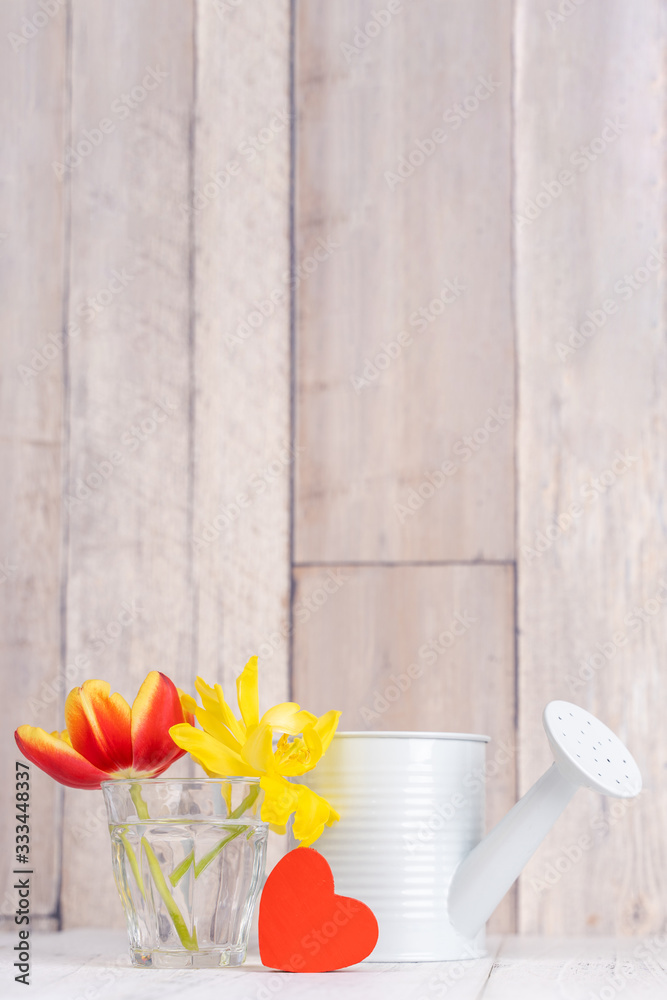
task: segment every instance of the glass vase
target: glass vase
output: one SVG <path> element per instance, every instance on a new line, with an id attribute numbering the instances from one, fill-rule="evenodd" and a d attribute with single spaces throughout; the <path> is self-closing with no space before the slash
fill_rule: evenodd
<path id="1" fill-rule="evenodd" d="M 138 966 L 164 968 L 205 968 L 240 965 L 245 959 L 248 935 L 264 872 L 268 825 L 260 820 L 261 791 L 258 778 L 231 778 L 180 780 L 160 778 L 141 781 L 113 780 L 102 782 L 111 835 L 113 870 L 127 921 L 132 963 Z"/>

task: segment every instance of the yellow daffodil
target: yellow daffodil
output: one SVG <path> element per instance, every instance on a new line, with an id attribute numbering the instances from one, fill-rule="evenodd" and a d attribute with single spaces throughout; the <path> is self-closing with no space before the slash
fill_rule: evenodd
<path id="1" fill-rule="evenodd" d="M 283 834 L 289 818 L 294 813 L 293 833 L 302 846 L 310 846 L 321 834 L 325 825 L 330 826 L 341 817 L 326 800 L 301 783 L 292 783 L 287 779 L 302 776 L 314 768 L 331 743 L 341 712 L 331 710 L 319 718 L 292 702 L 281 703 L 259 716 L 257 656 L 250 659 L 237 680 L 237 697 L 241 718 L 237 719 L 225 699 L 220 685 L 209 686 L 199 677 L 194 684 L 202 702 L 201 708 L 191 696 L 184 697 L 184 709 L 194 714 L 202 729 L 186 723 L 174 725 L 168 730 L 176 745 L 190 754 L 211 777 L 240 776 L 260 776 L 260 785 L 264 792 L 261 819 Z M 274 748 L 274 733 L 280 736 Z"/>

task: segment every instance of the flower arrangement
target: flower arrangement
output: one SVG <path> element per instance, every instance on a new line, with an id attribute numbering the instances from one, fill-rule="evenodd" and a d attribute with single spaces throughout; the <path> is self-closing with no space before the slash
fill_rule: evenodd
<path id="1" fill-rule="evenodd" d="M 292 816 L 294 836 L 304 848 L 310 845 L 340 817 L 330 804 L 300 780 L 317 765 L 335 735 L 341 712 L 330 711 L 318 717 L 292 702 L 280 703 L 259 716 L 258 665 L 256 655 L 250 659 L 237 679 L 238 717 L 226 701 L 221 686 L 197 678 L 195 688 L 202 702 L 178 689 L 163 672 L 150 671 L 131 706 L 103 680 L 87 680 L 68 694 L 65 706 L 65 730 L 50 732 L 24 724 L 14 734 L 22 755 L 65 786 L 88 789 L 103 788 L 109 814 L 115 877 L 127 916 L 135 964 L 158 964 L 166 943 L 151 941 L 152 928 L 163 928 L 186 953 L 198 953 L 204 965 L 216 951 L 216 942 L 198 943 L 195 904 L 198 893 L 209 911 L 203 921 L 204 927 L 223 926 L 220 913 L 223 876 L 247 880 L 237 894 L 243 912 L 230 914 L 227 929 L 219 932 L 226 944 L 217 948 L 214 964 L 238 964 L 245 955 L 245 941 L 263 870 L 267 826 L 283 835 Z M 153 794 L 164 779 L 153 782 L 186 753 L 204 770 L 211 784 L 191 782 L 210 799 L 196 804 L 190 824 L 178 821 L 184 833 L 175 847 L 175 821 L 158 818 L 146 799 L 162 804 Z M 207 869 L 212 873 L 208 888 L 200 877 Z M 204 825 L 204 817 L 209 819 L 204 836 L 195 829 Z M 217 789 L 217 804 L 208 802 Z M 218 896 L 211 896 L 210 885 L 215 885 Z M 232 936 L 237 944 L 227 947 Z"/>
<path id="2" fill-rule="evenodd" d="M 103 780 L 157 777 L 188 751 L 209 777 L 260 776 L 260 788 L 265 792 L 260 815 L 276 832 L 285 834 L 287 821 L 294 814 L 294 837 L 308 847 L 340 817 L 327 801 L 303 784 L 291 784 L 289 778 L 302 776 L 313 769 L 327 749 L 335 733 L 341 712 L 331 710 L 319 718 L 292 702 L 280 703 L 259 716 L 258 657 L 252 656 L 237 679 L 238 719 L 226 701 L 219 683 L 211 687 L 199 677 L 194 684 L 203 706 L 176 687 L 167 676 L 154 670 L 145 678 L 131 708 L 120 694 L 111 694 L 108 682 L 89 679 L 69 693 L 65 707 L 66 730 L 49 733 L 40 728 L 22 724 L 16 731 L 15 739 L 24 756 L 60 783 L 71 787 L 97 789 Z M 203 729 L 194 728 L 195 718 Z M 274 735 L 280 735 L 274 748 Z"/>

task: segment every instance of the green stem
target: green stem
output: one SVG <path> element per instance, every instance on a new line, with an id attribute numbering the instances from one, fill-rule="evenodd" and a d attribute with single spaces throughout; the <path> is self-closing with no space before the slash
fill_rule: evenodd
<path id="1" fill-rule="evenodd" d="M 195 929 L 190 933 L 177 905 L 172 897 L 156 856 L 146 837 L 142 835 L 141 844 L 147 858 L 151 874 L 156 887 L 172 920 L 175 929 L 183 946 L 189 951 L 198 951 L 198 945 Z M 140 783 L 131 783 L 130 794 L 136 810 L 138 818 L 143 821 L 150 821 L 148 807 L 142 795 Z M 126 851 L 129 847 L 129 860 L 140 887 L 144 891 L 138 864 L 130 845 L 126 844 Z"/>
<path id="2" fill-rule="evenodd" d="M 187 872 L 190 868 L 194 860 L 194 852 L 190 851 L 188 855 L 183 860 L 169 875 L 169 880 L 174 888 Z"/>
<path id="3" fill-rule="evenodd" d="M 141 793 L 141 788 L 139 783 L 132 783 L 130 787 L 130 794 L 136 810 L 138 818 L 141 820 L 150 820 L 150 818 L 147 805 L 144 800 Z"/>
<path id="4" fill-rule="evenodd" d="M 146 855 L 153 880 L 171 918 L 182 945 L 189 951 L 198 951 L 196 928 L 190 933 L 177 905 L 172 897 L 156 856 L 144 835 L 141 840 L 142 846 Z"/>
<path id="5" fill-rule="evenodd" d="M 229 818 L 234 819 L 240 818 L 244 813 L 248 809 L 254 804 L 261 790 L 258 782 L 257 784 L 252 786 L 248 794 L 237 808 L 231 812 Z"/>
<path id="6" fill-rule="evenodd" d="M 195 878 L 198 878 L 200 874 L 204 871 L 217 856 L 224 847 L 248 828 L 247 826 L 241 826 L 224 838 L 210 851 L 199 860 L 195 865 Z"/>
<path id="7" fill-rule="evenodd" d="M 242 833 L 249 829 L 248 826 L 240 826 L 224 838 L 195 864 L 193 849 L 186 857 L 172 872 L 168 878 L 174 888 L 193 864 L 196 878 L 208 867 L 226 845 Z M 255 802 L 260 792 L 260 787 L 258 783 L 252 787 L 247 795 L 236 809 L 231 812 L 228 818 L 231 820 L 240 818 Z"/>
<path id="8" fill-rule="evenodd" d="M 143 897 L 145 898 L 145 891 L 141 874 L 138 862 L 132 846 L 123 832 L 120 832 L 120 837 L 123 844 L 138 887 L 140 890 Z"/>

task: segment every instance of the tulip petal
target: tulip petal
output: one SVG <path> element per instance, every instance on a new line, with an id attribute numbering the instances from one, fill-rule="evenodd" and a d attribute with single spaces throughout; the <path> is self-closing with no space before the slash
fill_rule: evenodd
<path id="1" fill-rule="evenodd" d="M 142 684 L 132 706 L 131 715 L 131 734 L 133 754 L 132 767 L 134 773 L 144 773 L 154 776 L 160 774 L 176 760 L 183 755 L 183 751 L 175 745 L 169 734 L 169 728 L 184 721 L 184 714 L 177 688 L 165 674 L 157 671 L 151 671 Z"/>
<path id="2" fill-rule="evenodd" d="M 196 706 L 195 709 L 195 716 L 205 732 L 206 732 L 227 747 L 236 753 L 240 753 L 241 745 L 232 735 L 227 727 L 223 724 L 215 713 Z"/>
<path id="3" fill-rule="evenodd" d="M 300 846 L 307 847 L 316 841 L 323 831 L 324 827 L 329 822 L 332 810 L 328 802 L 305 785 L 299 785 L 299 798 L 294 819 L 293 830 L 295 838 L 301 842 Z"/>
<path id="4" fill-rule="evenodd" d="M 326 822 L 326 826 L 329 827 L 333 826 L 334 823 L 340 821 L 340 814 L 332 807 L 330 807 L 330 814 L 328 819 Z"/>
<path id="5" fill-rule="evenodd" d="M 257 725 L 259 721 L 258 678 L 258 656 L 253 656 L 248 661 L 237 680 L 237 696 L 239 708 L 246 727 Z"/>
<path id="6" fill-rule="evenodd" d="M 201 698 L 203 706 L 208 710 L 213 711 L 217 709 L 218 705 L 218 699 L 215 690 L 206 683 L 202 678 L 198 676 L 195 681 L 195 687 Z"/>
<path id="7" fill-rule="evenodd" d="M 177 690 L 181 704 L 185 721 L 194 726 L 196 703 L 194 699 L 180 688 L 177 686 Z"/>
<path id="8" fill-rule="evenodd" d="M 277 705 L 265 712 L 261 719 L 259 724 L 268 724 L 275 730 L 292 735 L 298 735 L 303 732 L 304 726 L 315 723 L 318 719 L 313 714 L 301 709 L 297 703 L 286 702 Z"/>
<path id="9" fill-rule="evenodd" d="M 208 777 L 219 777 L 220 775 L 216 772 L 211 771 L 210 769 L 206 767 L 204 763 L 200 760 L 193 754 L 191 754 L 191 758 L 193 762 L 197 765 L 201 767 Z"/>
<path id="10" fill-rule="evenodd" d="M 254 771 L 264 773 L 273 769 L 274 762 L 271 727 L 267 725 L 257 725 L 249 728 L 246 740 L 240 752 L 242 759 L 247 762 Z"/>
<path id="11" fill-rule="evenodd" d="M 184 723 L 170 727 L 169 733 L 174 743 L 184 751 L 188 751 L 204 768 L 210 776 L 256 776 L 257 772 L 253 771 L 245 761 L 236 753 L 223 745 L 209 734 L 196 729 Z"/>
<path id="12" fill-rule="evenodd" d="M 107 779 L 111 776 L 104 771 L 95 767 L 57 734 L 50 734 L 40 728 L 24 725 L 15 730 L 15 741 L 25 757 L 57 781 L 69 787 L 95 789 L 100 787 L 100 782 Z"/>
<path id="13" fill-rule="evenodd" d="M 220 684 L 216 683 L 214 687 L 218 700 L 218 710 L 224 723 L 229 729 L 235 739 L 242 743 L 245 738 L 246 727 L 242 721 L 236 718 L 231 708 L 225 700 L 222 688 Z"/>
<path id="14" fill-rule="evenodd" d="M 322 748 L 321 753 L 324 754 L 328 748 L 336 731 L 340 717 L 342 713 L 339 711 L 331 710 L 318 718 L 314 725 L 314 727 L 320 739 Z"/>
<path id="15" fill-rule="evenodd" d="M 308 764 L 305 770 L 310 770 L 314 768 L 321 758 L 323 753 L 322 742 L 314 725 L 309 725 L 304 728 L 303 739 L 308 751 Z"/>
<path id="16" fill-rule="evenodd" d="M 118 694 L 110 695 L 110 684 L 100 680 L 86 680 L 81 687 L 73 689 L 68 695 L 65 706 L 65 721 L 73 748 L 95 767 L 110 773 L 129 768 L 132 764 L 132 751 L 130 727 L 130 709 L 124 698 Z"/>
<path id="17" fill-rule="evenodd" d="M 299 797 L 298 787 L 275 775 L 265 775 L 260 780 L 260 786 L 264 792 L 264 798 L 261 809 L 261 818 L 263 822 L 267 822 L 277 827 L 284 827 L 297 805 Z"/>
<path id="18" fill-rule="evenodd" d="M 225 700 L 221 685 L 217 684 L 212 688 L 204 682 L 202 678 L 196 677 L 195 687 L 200 695 L 204 708 L 216 716 L 230 731 L 235 740 L 239 743 L 243 743 L 245 736 L 245 730 L 235 717 L 231 709 Z"/>
<path id="19" fill-rule="evenodd" d="M 67 729 L 60 731 L 57 730 L 52 732 L 50 735 L 67 743 L 71 748 L 72 744 L 69 735 Z"/>

